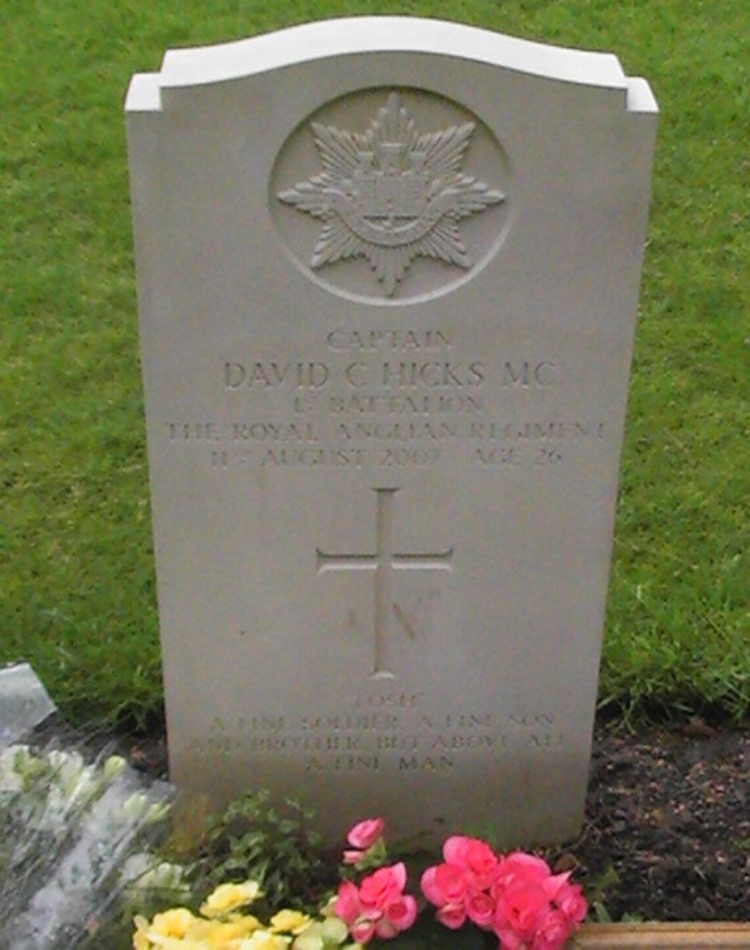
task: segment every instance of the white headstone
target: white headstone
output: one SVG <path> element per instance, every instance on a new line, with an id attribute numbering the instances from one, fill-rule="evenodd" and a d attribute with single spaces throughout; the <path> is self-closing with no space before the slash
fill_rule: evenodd
<path id="1" fill-rule="evenodd" d="M 647 211 L 657 108 L 646 81 L 626 78 L 615 56 L 544 47 L 461 25 L 407 18 L 360 18 L 316 23 L 224 46 L 167 53 L 160 73 L 134 76 L 127 100 L 142 347 L 170 760 L 175 782 L 223 801 L 251 787 L 303 796 L 317 806 L 324 831 L 339 839 L 349 821 L 379 813 L 399 832 L 439 837 L 458 828 L 493 826 L 509 844 L 554 840 L 575 833 L 581 818 L 587 777 L 621 446 Z"/>

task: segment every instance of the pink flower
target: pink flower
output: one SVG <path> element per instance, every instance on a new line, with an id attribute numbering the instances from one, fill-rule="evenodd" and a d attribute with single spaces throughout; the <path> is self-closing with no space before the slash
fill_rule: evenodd
<path id="1" fill-rule="evenodd" d="M 386 904 L 390 903 L 400 897 L 406 882 L 406 869 L 403 862 L 392 866 L 380 868 L 363 879 L 360 885 L 359 894 L 363 906 L 376 908 L 382 911 Z"/>
<path id="2" fill-rule="evenodd" d="M 471 895 L 465 905 L 468 917 L 474 924 L 484 930 L 492 930 L 496 904 L 495 900 L 488 894 L 484 890 Z"/>
<path id="3" fill-rule="evenodd" d="M 392 866 L 380 868 L 363 879 L 359 887 L 350 882 L 340 884 L 333 911 L 346 925 L 351 935 L 357 942 L 365 944 L 375 936 L 385 939 L 393 937 L 413 924 L 418 912 L 415 898 L 402 894 L 406 881 L 406 869 L 403 862 Z"/>
<path id="4" fill-rule="evenodd" d="M 442 924 L 450 929 L 459 929 L 465 922 L 467 918 L 466 906 L 461 902 L 460 904 L 447 904 L 439 908 L 436 914 L 436 919 Z"/>
<path id="5" fill-rule="evenodd" d="M 512 930 L 510 929 L 501 934 L 496 931 L 496 935 L 498 936 L 500 941 L 498 950 L 528 950 L 528 946 L 524 940 Z"/>
<path id="6" fill-rule="evenodd" d="M 493 850 L 484 842 L 478 839 L 461 836 L 452 836 L 445 841 L 443 852 L 446 862 L 458 865 L 468 873 L 472 886 L 481 889 L 487 888 L 492 882 L 494 874 L 498 865 L 498 859 Z"/>
<path id="7" fill-rule="evenodd" d="M 363 871 L 369 868 L 381 866 L 386 861 L 386 849 L 383 834 L 386 825 L 381 818 L 363 820 L 352 827 L 348 833 L 347 839 L 352 848 L 344 851 L 342 860 L 345 865 L 354 866 Z"/>
<path id="8" fill-rule="evenodd" d="M 500 860 L 496 869 L 494 884 L 495 888 L 502 889 L 518 879 L 540 884 L 551 876 L 551 870 L 544 860 L 536 856 L 522 852 L 513 852 Z"/>
<path id="9" fill-rule="evenodd" d="M 336 900 L 333 907 L 335 915 L 341 919 L 349 928 L 351 928 L 362 910 L 359 898 L 359 893 L 357 887 L 350 882 L 342 882 L 339 886 Z"/>
<path id="10" fill-rule="evenodd" d="M 561 911 L 552 909 L 546 914 L 539 924 L 531 944 L 531 950 L 562 950 L 574 927 Z"/>
<path id="11" fill-rule="evenodd" d="M 580 887 L 569 883 L 570 873 L 553 874 L 549 866 L 542 858 L 518 851 L 500 858 L 484 841 L 463 836 L 451 836 L 445 843 L 443 849 L 444 863 L 428 868 L 422 876 L 421 884 L 424 897 L 437 907 L 436 919 L 448 928 L 458 929 L 468 921 L 486 931 L 493 931 L 500 941 L 499 950 L 561 950 L 571 934 L 585 917 L 587 906 Z"/>
<path id="12" fill-rule="evenodd" d="M 581 923 L 584 919 L 588 910 L 588 906 L 581 889 L 579 885 L 566 883 L 558 892 L 554 900 L 556 905 L 569 921 L 576 925 Z"/>
<path id="13" fill-rule="evenodd" d="M 363 918 L 354 923 L 350 928 L 350 934 L 357 943 L 364 944 L 368 943 L 375 934 L 375 923 L 371 920 Z"/>
<path id="14" fill-rule="evenodd" d="M 387 939 L 394 937 L 400 932 L 405 930 L 412 926 L 417 917 L 417 907 L 416 900 L 409 895 L 405 895 L 387 905 L 384 909 L 383 916 L 377 923 L 375 929 L 376 935 L 382 938 Z"/>
<path id="15" fill-rule="evenodd" d="M 542 881 L 542 885 L 549 900 L 555 900 L 562 889 L 568 882 L 571 872 L 565 872 L 560 874 L 554 875 L 550 873 L 549 877 Z"/>
<path id="16" fill-rule="evenodd" d="M 370 848 L 377 840 L 383 836 L 385 825 L 385 821 L 381 818 L 362 820 L 352 827 L 347 836 L 348 843 L 354 848 L 364 851 Z"/>
<path id="17" fill-rule="evenodd" d="M 343 864 L 353 866 L 357 865 L 365 855 L 365 851 L 355 850 L 344 850 L 342 860 Z"/>
<path id="18" fill-rule="evenodd" d="M 466 895 L 468 886 L 464 870 L 456 864 L 444 863 L 427 869 L 424 873 L 421 880 L 421 888 L 426 898 L 432 903 L 439 907 L 451 903 L 462 903 Z"/>
<path id="19" fill-rule="evenodd" d="M 509 930 L 526 942 L 532 941 L 536 931 L 549 911 L 550 904 L 542 887 L 538 883 L 521 879 L 509 885 L 499 897 L 497 903 L 493 929 L 499 938 L 507 940 Z"/>
<path id="20" fill-rule="evenodd" d="M 487 844 L 479 840 L 462 836 L 452 836 L 444 843 L 443 852 L 446 862 L 426 869 L 421 880 L 421 888 L 426 899 L 438 907 L 437 918 L 446 927 L 458 930 L 468 919 L 483 929 L 492 930 L 496 900 L 487 891 L 492 881 L 498 861 L 497 856 Z"/>

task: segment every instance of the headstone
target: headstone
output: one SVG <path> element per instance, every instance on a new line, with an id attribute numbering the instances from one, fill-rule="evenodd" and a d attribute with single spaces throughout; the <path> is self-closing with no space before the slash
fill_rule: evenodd
<path id="1" fill-rule="evenodd" d="M 577 832 L 587 779 L 622 436 L 644 240 L 657 109 L 646 81 L 625 76 L 615 56 L 545 47 L 460 25 L 409 18 L 359 18 L 317 23 L 223 46 L 167 52 L 160 73 L 134 76 L 126 101 L 170 763 L 176 783 L 222 802 L 250 787 L 298 795 L 317 806 L 323 831 L 339 840 L 348 822 L 379 813 L 398 832 L 438 838 L 457 828 L 489 828 L 508 844 L 553 841 Z"/>

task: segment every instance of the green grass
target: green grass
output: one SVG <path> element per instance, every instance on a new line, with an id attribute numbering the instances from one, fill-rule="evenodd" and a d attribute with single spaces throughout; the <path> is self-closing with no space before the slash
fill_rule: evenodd
<path id="1" fill-rule="evenodd" d="M 0 64 L 0 182 L 4 202 L 0 228 L 0 482 L 3 488 L 0 524 L 0 661 L 24 658 L 32 662 L 59 704 L 72 716 L 131 717 L 144 724 L 159 711 L 161 696 L 122 102 L 131 73 L 157 70 L 165 48 L 229 40 L 314 18 L 366 13 L 408 13 L 465 21 L 526 38 L 617 53 L 627 74 L 648 77 L 662 109 L 650 230 L 625 450 L 601 685 L 601 703 L 628 713 L 713 706 L 740 720 L 750 709 L 750 143 L 750 17 L 745 0 L 620 0 L 462 0 L 422 2 L 215 0 L 149 0 L 4 0 L 0 20 L 4 51 Z"/>

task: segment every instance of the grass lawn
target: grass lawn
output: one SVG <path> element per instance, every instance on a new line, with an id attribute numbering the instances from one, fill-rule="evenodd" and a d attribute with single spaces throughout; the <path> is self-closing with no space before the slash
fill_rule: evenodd
<path id="1" fill-rule="evenodd" d="M 30 660 L 63 710 L 74 716 L 130 717 L 143 725 L 160 713 L 161 689 L 122 101 L 132 72 L 157 70 L 165 48 L 225 41 L 316 18 L 365 13 L 412 14 L 459 20 L 530 39 L 617 53 L 627 74 L 648 77 L 662 110 L 651 219 L 617 522 L 600 700 L 623 716 L 712 705 L 740 721 L 750 709 L 750 154 L 750 18 L 746 0 L 619 0 L 436 0 L 419 2 L 216 0 L 122 0 L 4 0 L 0 17 L 4 54 L 0 60 L 0 183 L 4 200 L 0 229 L 0 482 L 3 488 L 0 524 L 0 661 Z"/>

